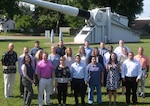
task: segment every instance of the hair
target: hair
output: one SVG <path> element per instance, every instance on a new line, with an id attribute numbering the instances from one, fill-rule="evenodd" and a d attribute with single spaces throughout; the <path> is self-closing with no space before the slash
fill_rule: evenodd
<path id="1" fill-rule="evenodd" d="M 112 62 L 112 58 L 111 57 L 113 53 L 115 56 L 115 61 L 114 59 L 116 65 L 118 62 L 116 52 L 115 54 L 114 52 L 110 54 L 110 58 L 108 64 L 111 64 Z"/>
<path id="2" fill-rule="evenodd" d="M 61 61 L 62 59 L 65 60 L 65 58 L 66 57 L 62 56 L 60 58 Z"/>
<path id="3" fill-rule="evenodd" d="M 72 50 L 69 46 L 68 49 L 67 47 L 65 51 L 67 58 L 69 56 L 68 51 L 69 49 L 70 51 L 70 55 L 72 58 Z"/>
<path id="4" fill-rule="evenodd" d="M 28 57 L 30 58 L 29 64 L 31 65 L 32 64 L 32 60 L 30 56 L 31 55 L 26 55 L 23 57 L 22 64 L 25 64 L 26 62 L 25 58 Z"/>
<path id="5" fill-rule="evenodd" d="M 81 54 L 81 50 L 82 48 L 85 56 L 86 54 L 85 50 L 83 46 L 79 46 L 78 52 L 79 56 Z"/>
<path id="6" fill-rule="evenodd" d="M 43 54 L 43 50 L 40 49 L 40 51 L 39 49 L 35 55 L 35 59 L 40 59 L 40 56 L 39 56 L 42 51 Z"/>
<path id="7" fill-rule="evenodd" d="M 34 43 L 38 43 L 39 44 L 40 43 L 37 39 Z"/>
<path id="8" fill-rule="evenodd" d="M 76 58 L 77 57 L 81 58 L 80 55 L 77 54 L 75 57 Z"/>
<path id="9" fill-rule="evenodd" d="M 95 50 L 97 49 L 98 50 L 98 54 L 99 56 L 99 52 L 98 47 L 94 47 L 92 51 L 91 56 L 95 56 Z"/>

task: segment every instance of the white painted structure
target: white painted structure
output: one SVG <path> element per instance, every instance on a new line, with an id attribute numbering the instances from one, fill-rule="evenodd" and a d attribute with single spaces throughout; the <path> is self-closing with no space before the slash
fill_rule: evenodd
<path id="1" fill-rule="evenodd" d="M 94 23 L 94 25 L 88 25 L 92 23 L 88 23 L 87 21 L 87 25 L 85 25 L 82 29 L 77 35 L 74 39 L 74 42 L 77 43 L 84 43 L 86 40 L 90 42 L 91 43 L 98 43 L 102 41 L 106 43 L 113 43 L 117 42 L 121 39 L 122 39 L 126 42 L 139 42 L 140 38 L 140 33 L 128 27 L 128 21 L 127 17 L 119 15 L 120 14 L 112 13 L 110 12 L 110 8 L 108 7 L 106 8 L 98 8 L 91 11 L 100 11 L 96 13 L 99 14 L 101 14 L 99 20 L 96 20 L 98 21 Z M 98 25 L 97 23 L 98 22 Z"/>
<path id="2" fill-rule="evenodd" d="M 66 5 L 63 5 L 45 1 L 41 0 L 21 0 L 21 1 L 30 3 L 38 5 L 52 10 L 57 11 L 61 13 L 70 15 L 76 17 L 81 17 L 85 19 L 86 19 L 86 21 L 87 25 L 83 27 L 81 31 L 78 33 L 74 39 L 74 42 L 77 43 L 83 43 L 87 40 L 91 43 L 98 43 L 102 41 L 103 41 L 106 43 L 112 43 L 117 42 L 121 39 L 125 41 L 126 42 L 138 42 L 140 39 L 140 33 L 137 32 L 133 30 L 128 27 L 128 19 L 125 17 L 115 13 L 111 13 L 111 11 L 110 7 L 102 8 L 97 8 L 89 11 L 78 9 L 78 8 Z"/>
<path id="3" fill-rule="evenodd" d="M 0 24 L 0 31 L 10 30 L 14 30 L 15 28 L 15 24 L 16 24 L 13 20 L 9 19 L 7 20 L 1 21 Z"/>

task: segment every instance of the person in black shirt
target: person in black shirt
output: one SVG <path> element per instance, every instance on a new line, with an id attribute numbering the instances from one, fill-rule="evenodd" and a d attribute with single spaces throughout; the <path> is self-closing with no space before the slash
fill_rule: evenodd
<path id="1" fill-rule="evenodd" d="M 58 104 L 59 102 L 58 106 L 61 106 L 61 99 L 63 96 L 63 106 L 67 105 L 66 104 L 66 100 L 67 90 L 67 86 L 70 79 L 70 70 L 68 66 L 66 66 L 64 60 L 65 62 L 65 58 L 64 57 L 60 57 L 60 65 L 56 68 L 55 73 L 56 79 L 55 83 L 56 81 L 56 86 L 58 90 Z"/>
<path id="2" fill-rule="evenodd" d="M 5 98 L 8 98 L 12 96 L 12 91 L 15 79 L 16 71 L 16 62 L 18 61 L 17 54 L 13 49 L 14 49 L 14 45 L 13 43 L 9 43 L 8 47 L 8 51 L 5 53 L 4 54 L 2 57 L 1 61 L 2 61 L 3 68 L 4 78 L 4 92 Z"/>
<path id="3" fill-rule="evenodd" d="M 56 49 L 56 53 L 60 55 L 60 57 L 65 55 L 65 52 L 66 48 L 63 43 L 63 41 L 59 41 L 59 43 Z"/>

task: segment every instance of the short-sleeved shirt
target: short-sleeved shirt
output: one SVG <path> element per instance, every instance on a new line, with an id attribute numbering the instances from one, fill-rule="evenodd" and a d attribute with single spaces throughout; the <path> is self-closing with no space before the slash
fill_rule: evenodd
<path id="1" fill-rule="evenodd" d="M 139 61 L 141 65 L 143 70 L 147 70 L 147 66 L 149 66 L 150 64 L 148 57 L 144 55 L 140 56 L 142 55 L 136 55 L 134 58 L 138 61 Z"/>
<path id="2" fill-rule="evenodd" d="M 42 60 L 38 63 L 37 68 L 37 72 L 40 76 L 42 78 L 47 78 L 45 79 L 52 78 L 52 74 L 53 68 L 51 61 L 46 60 L 48 61 L 46 61 Z"/>

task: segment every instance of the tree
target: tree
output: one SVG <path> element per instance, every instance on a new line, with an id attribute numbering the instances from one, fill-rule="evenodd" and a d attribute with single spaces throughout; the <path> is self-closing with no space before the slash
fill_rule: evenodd
<path id="1" fill-rule="evenodd" d="M 4 14 L 9 18 L 13 19 L 13 17 L 15 14 L 19 14 L 20 13 L 19 8 L 18 1 L 14 0 L 1 0 L 0 3 L 0 10 L 1 14 Z"/>
<path id="2" fill-rule="evenodd" d="M 35 23 L 34 22 L 32 18 L 32 16 L 26 15 L 22 16 L 21 16 L 18 21 L 16 25 L 17 30 L 18 29 L 22 29 L 26 32 L 27 32 L 31 29 L 32 29 Z"/>

